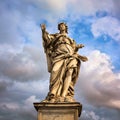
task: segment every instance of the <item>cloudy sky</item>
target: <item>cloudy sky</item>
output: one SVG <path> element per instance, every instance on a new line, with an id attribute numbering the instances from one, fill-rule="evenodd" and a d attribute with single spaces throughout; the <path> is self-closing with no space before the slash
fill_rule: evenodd
<path id="1" fill-rule="evenodd" d="M 80 54 L 88 57 L 89 61 L 85 63 L 82 63 L 79 79 L 75 87 L 75 99 L 83 104 L 83 109 L 82 114 L 80 120 L 120 120 L 120 13 L 120 0 L 0 0 L 0 120 L 37 120 L 37 113 L 33 106 L 33 102 L 38 102 L 44 99 L 48 91 L 49 81 L 49 73 L 47 72 L 47 68 L 45 56 L 42 44 L 41 32 L 39 27 L 41 23 L 45 23 L 50 34 L 58 32 L 57 27 L 58 22 L 66 22 L 69 28 L 69 34 L 68 34 L 71 38 L 75 39 L 77 43 L 81 43 L 85 45 L 85 47 L 79 51 Z"/>

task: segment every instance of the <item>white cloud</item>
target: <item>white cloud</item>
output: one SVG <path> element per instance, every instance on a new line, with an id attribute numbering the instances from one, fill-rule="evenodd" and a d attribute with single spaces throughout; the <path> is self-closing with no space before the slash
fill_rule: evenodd
<path id="1" fill-rule="evenodd" d="M 3 113 L 5 114 L 0 114 L 0 118 L 2 118 L 4 120 L 13 119 L 13 120 L 17 119 L 19 120 L 23 119 L 24 120 L 28 119 L 32 120 L 33 119 L 37 119 L 37 111 L 34 109 L 33 102 L 40 101 L 35 97 L 37 96 L 30 96 L 27 98 L 23 100 L 25 101 L 21 102 L 17 101 L 16 102 L 12 102 L 6 101 L 8 102 L 2 102 L 0 103 L 0 107 L 2 111 L 2 113 Z"/>
<path id="2" fill-rule="evenodd" d="M 96 20 L 92 25 L 91 30 L 94 36 L 95 37 L 99 37 L 103 35 L 107 35 L 111 37 L 113 39 L 117 41 L 120 41 L 120 23 L 116 18 L 108 16 L 101 18 Z"/>
<path id="3" fill-rule="evenodd" d="M 113 7 L 112 12 L 112 14 L 118 18 L 120 18 L 120 13 L 119 15 L 120 7 L 120 1 L 118 0 L 113 0 L 114 9 Z"/>
<path id="4" fill-rule="evenodd" d="M 2 109 L 15 110 L 19 109 L 19 105 L 17 103 L 13 102 L 5 102 L 7 103 L 4 102 L 2 103 L 0 103 L 1 110 Z"/>
<path id="5" fill-rule="evenodd" d="M 6 7 L 1 5 L 1 13 L 0 26 L 1 30 L 0 28 L 0 43 L 3 44 L 8 44 L 15 47 L 17 46 L 18 48 L 18 43 L 20 47 L 23 41 L 25 39 L 19 34 L 18 27 L 21 21 L 21 17 L 20 12 L 16 10 L 17 11 L 10 11 L 5 8 Z"/>
<path id="6" fill-rule="evenodd" d="M 89 59 L 89 61 L 85 63 L 82 63 L 81 71 L 79 81 L 77 86 L 79 90 L 85 98 L 87 101 L 96 106 L 106 106 L 115 108 L 119 108 L 120 110 L 120 105 L 118 104 L 115 104 L 116 102 L 119 103 L 120 101 L 119 90 L 120 92 L 119 84 L 120 86 L 120 80 L 119 75 L 120 73 L 115 73 L 112 71 L 112 67 L 109 56 L 104 53 L 99 52 L 101 51 L 96 50 L 94 51 L 92 51 L 88 57 Z M 79 94 L 78 92 L 77 94 Z"/>
<path id="7" fill-rule="evenodd" d="M 107 1 L 101 0 L 102 1 L 94 0 L 83 0 L 85 1 L 81 0 L 71 0 L 71 9 L 72 7 L 71 12 L 73 11 L 77 16 L 77 14 L 84 15 L 93 15 L 98 11 L 108 11 L 109 12 L 113 6 L 112 0 L 105 0 Z"/>
<path id="8" fill-rule="evenodd" d="M 22 23 L 21 21 L 20 29 L 20 33 L 25 37 L 26 37 L 26 41 L 25 44 L 28 44 L 26 43 L 31 44 L 40 45 L 38 46 L 42 47 L 42 40 L 40 26 L 36 24 L 34 20 L 30 18 L 31 19 L 27 18 L 29 19 L 25 19 Z"/>
<path id="9" fill-rule="evenodd" d="M 63 1 L 65 0 L 44 0 L 44 2 L 40 0 L 29 0 L 29 1 L 27 0 L 27 2 L 31 3 L 29 2 L 31 2 L 36 5 L 40 7 L 41 9 L 42 7 L 40 6 L 45 6 L 43 7 L 50 10 L 50 11 L 58 13 L 58 16 L 60 12 L 61 13 L 66 14 L 68 12 L 81 14 L 84 15 L 82 14 L 87 15 L 94 14 L 95 12 L 100 10 L 107 11 L 111 10 L 112 7 L 113 9 L 113 4 L 112 0 L 105 0 L 107 1 L 101 0 L 102 1 L 94 0 L 69 0 Z"/>
<path id="10" fill-rule="evenodd" d="M 82 111 L 82 116 L 81 114 L 80 120 L 102 120 L 102 118 L 101 118 L 92 111 L 84 111 L 86 110 Z"/>
<path id="11" fill-rule="evenodd" d="M 9 89 L 13 91 L 18 91 L 22 93 L 24 93 L 24 92 L 31 95 L 38 95 L 38 96 L 40 100 L 38 101 L 42 101 L 47 95 L 49 87 L 49 77 L 47 77 L 49 75 L 47 75 L 46 74 L 46 78 L 43 79 L 39 78 L 41 79 L 37 81 L 23 82 L 17 82 L 13 85 L 14 86 Z"/>
<path id="12" fill-rule="evenodd" d="M 31 96 L 24 101 L 24 105 L 25 103 L 24 107 L 26 108 L 31 107 L 32 109 L 33 105 L 34 102 L 39 102 L 40 100 L 35 97 L 37 96 L 32 95 L 34 96 Z"/>
<path id="13" fill-rule="evenodd" d="M 109 100 L 108 106 L 110 106 L 111 108 L 111 106 L 116 108 L 119 109 L 120 109 L 120 100 L 111 100 L 110 102 Z"/>
<path id="14" fill-rule="evenodd" d="M 49 10 L 51 12 L 56 13 L 54 12 L 58 13 L 56 12 L 60 13 L 66 10 L 67 4 L 68 2 L 69 4 L 69 0 L 63 1 L 65 0 L 57 0 L 59 1 L 53 0 L 43 0 L 45 1 L 37 0 L 25 0 L 29 3 L 30 3 L 34 4 L 43 10 L 44 9 Z"/>
<path id="15" fill-rule="evenodd" d="M 97 11 L 101 10 L 110 12 L 113 7 L 113 3 L 109 0 L 104 1 L 92 0 L 57 0 L 25 0 L 17 1 L 11 0 L 11 2 L 5 1 L 5 4 L 0 4 L 1 19 L 0 20 L 0 39 L 1 43 L 0 48 L 0 69 L 1 83 L 0 90 L 3 90 L 2 96 L 0 102 L 0 108 L 4 109 L 3 113 L 6 115 L 1 117 L 4 120 L 11 119 L 15 120 L 16 119 L 27 119 L 31 120 L 31 119 L 35 118 L 35 114 L 36 112 L 32 105 L 32 101 L 33 102 L 39 101 L 34 94 L 40 95 L 40 101 L 45 97 L 48 89 L 49 75 L 47 72 L 47 68 L 45 60 L 45 54 L 43 54 L 43 51 L 41 52 L 42 43 L 41 38 L 41 33 L 40 28 L 36 25 L 46 19 L 47 23 L 47 25 L 51 32 L 53 28 L 52 25 L 56 28 L 55 24 L 61 19 L 67 20 L 68 15 L 70 21 L 80 20 L 81 15 L 94 15 Z M 81 81 L 77 83 L 80 88 L 80 91 L 82 91 L 84 97 L 91 103 L 95 105 L 108 106 L 116 108 L 119 108 L 119 97 L 120 83 L 119 85 L 120 74 L 116 75 L 116 74 L 112 72 L 112 67 L 110 63 L 110 58 L 106 54 L 100 53 L 99 51 L 95 51 L 91 54 L 87 63 L 83 63 L 81 70 L 80 77 Z M 90 115 L 94 117 L 91 118 L 97 119 L 100 117 L 91 111 Z M 113 22 L 113 27 L 117 26 L 118 21 L 112 18 Z M 113 38 L 118 31 L 116 28 L 115 34 L 114 31 Z M 11 80 L 15 80 L 11 84 Z M 37 81 L 30 81 L 32 80 L 39 80 Z M 26 45 L 27 44 L 31 44 L 30 46 Z M 113 34 L 109 32 L 110 35 Z M 87 92 L 89 88 L 89 93 Z M 16 2 L 16 4 L 12 3 Z M 26 43 L 23 41 L 27 41 Z M 14 115 L 14 111 L 16 114 Z M 29 109 L 28 104 L 30 107 Z"/>
<path id="16" fill-rule="evenodd" d="M 0 65 L 1 63 L 0 72 L 1 76 L 7 77 L 8 78 L 12 80 L 24 81 L 31 80 L 37 80 L 43 77 L 44 76 L 43 73 L 44 70 L 44 73 L 47 72 L 47 67 L 45 61 L 46 61 L 45 58 L 45 54 L 43 54 L 39 48 L 32 46 L 27 46 L 23 48 L 23 51 L 16 52 L 12 51 L 13 52 L 7 51 L 1 51 L 0 56 Z"/>
<path id="17" fill-rule="evenodd" d="M 37 0 L 26 0 L 26 2 L 25 3 L 29 5 L 29 4 L 33 4 L 38 7 L 39 12 L 36 11 L 35 16 L 35 18 L 39 18 L 44 19 L 48 21 L 48 23 L 53 24 L 54 22 L 54 24 L 61 20 L 77 21 L 80 20 L 81 16 L 89 16 L 94 15 L 99 11 L 105 11 L 109 13 L 111 13 L 113 11 L 114 7 L 113 1 L 111 0 L 105 0 L 107 1 L 101 0 L 102 1 L 94 0 L 63 0 L 43 0 L 45 1 Z"/>

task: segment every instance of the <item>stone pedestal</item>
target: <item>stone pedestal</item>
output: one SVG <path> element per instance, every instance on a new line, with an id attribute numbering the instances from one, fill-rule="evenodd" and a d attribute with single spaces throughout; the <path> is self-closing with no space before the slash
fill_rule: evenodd
<path id="1" fill-rule="evenodd" d="M 78 117 L 80 117 L 82 109 L 82 105 L 78 102 L 72 102 L 70 103 L 34 103 L 34 106 L 38 113 L 38 120 L 78 120 Z"/>

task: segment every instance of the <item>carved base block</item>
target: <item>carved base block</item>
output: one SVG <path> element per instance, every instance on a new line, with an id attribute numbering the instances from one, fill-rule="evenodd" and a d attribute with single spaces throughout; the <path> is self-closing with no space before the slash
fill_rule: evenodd
<path id="1" fill-rule="evenodd" d="M 78 102 L 73 102 L 75 103 L 34 103 L 34 106 L 35 108 L 38 112 L 38 120 L 78 120 L 78 117 L 80 117 L 82 109 L 82 105 Z"/>

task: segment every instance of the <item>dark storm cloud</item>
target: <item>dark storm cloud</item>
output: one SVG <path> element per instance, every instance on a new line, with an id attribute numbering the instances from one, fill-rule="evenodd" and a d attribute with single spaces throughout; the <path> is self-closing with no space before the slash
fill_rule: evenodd
<path id="1" fill-rule="evenodd" d="M 0 95 L 3 95 L 5 91 L 6 91 L 8 87 L 12 86 L 12 82 L 10 81 L 8 81 L 1 77 L 0 80 Z"/>
<path id="2" fill-rule="evenodd" d="M 1 108 L 0 114 L 0 118 L 3 120 L 10 120 L 8 119 L 17 120 L 15 119 L 19 120 L 23 119 L 28 120 L 32 120 L 37 118 L 36 116 L 36 112 L 33 106 L 33 102 L 36 101 L 38 101 L 35 96 L 31 96 L 26 99 L 22 101 L 24 102 L 21 103 L 16 101 L 8 102 L 1 102 L 0 105 L 0 110 Z"/>
<path id="3" fill-rule="evenodd" d="M 31 47 L 26 47 L 23 51 L 19 53 L 13 52 L 14 53 L 10 52 L 4 52 L 0 54 L 0 65 L 1 63 L 0 71 L 0 75 L 8 78 L 12 80 L 24 81 L 33 80 L 37 80 L 43 77 L 44 76 L 43 73 L 47 72 L 47 68 L 44 61 L 45 61 L 45 57 L 42 52 L 39 51 L 41 50 L 34 48 L 33 50 Z M 32 51 L 30 50 L 32 49 Z"/>

